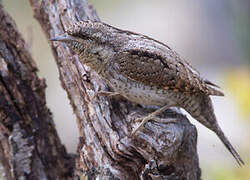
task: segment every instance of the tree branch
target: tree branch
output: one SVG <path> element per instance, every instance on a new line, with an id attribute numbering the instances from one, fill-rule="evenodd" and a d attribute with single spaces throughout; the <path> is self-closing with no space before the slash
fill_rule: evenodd
<path id="1" fill-rule="evenodd" d="M 25 44 L 23 39 L 19 33 L 14 22 L 0 4 L 0 91 L 0 159 L 4 168 L 6 179 L 10 180 L 15 179 L 71 179 L 73 175 L 73 159 L 67 154 L 63 145 L 62 145 L 58 136 L 49 110 L 46 106 L 45 95 L 45 80 L 39 79 L 36 73 L 37 68 Z"/>

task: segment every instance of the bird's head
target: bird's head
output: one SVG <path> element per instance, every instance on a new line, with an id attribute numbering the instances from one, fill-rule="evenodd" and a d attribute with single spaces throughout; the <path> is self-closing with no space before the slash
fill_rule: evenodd
<path id="1" fill-rule="evenodd" d="M 111 54 L 112 56 L 112 51 L 108 41 L 109 37 L 106 36 L 108 36 L 109 32 L 107 32 L 107 27 L 101 23 L 100 22 L 86 21 L 80 21 L 82 22 L 78 22 L 68 29 L 66 32 L 51 39 L 51 41 L 58 41 L 66 43 L 69 48 L 70 48 L 80 57 L 81 61 L 89 66 L 93 69 L 99 72 L 99 68 L 103 66 L 103 64 L 106 64 L 107 59 L 110 59 Z M 105 37 L 107 37 L 108 38 L 106 40 Z"/>
<path id="2" fill-rule="evenodd" d="M 89 34 L 85 32 L 89 31 L 88 30 L 90 25 L 90 23 L 86 22 L 79 22 L 74 24 L 66 31 L 66 32 L 60 35 L 54 36 L 56 37 L 49 39 L 52 41 L 59 41 L 67 44 L 74 52 L 80 56 L 80 57 L 84 55 L 84 51 L 87 49 L 91 42 L 91 38 Z"/>

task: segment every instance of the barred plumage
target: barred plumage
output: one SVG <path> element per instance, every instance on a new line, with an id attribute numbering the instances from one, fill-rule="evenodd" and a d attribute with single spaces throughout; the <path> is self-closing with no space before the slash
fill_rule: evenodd
<path id="1" fill-rule="evenodd" d="M 66 33 L 51 40 L 66 42 L 80 57 L 83 63 L 89 66 L 99 74 L 102 78 L 106 80 L 113 89 L 120 94 L 133 102 L 141 104 L 147 104 L 160 106 L 162 111 L 169 107 L 176 106 L 184 108 L 192 116 L 206 127 L 215 132 L 239 164 L 240 165 L 244 164 L 242 159 L 230 143 L 220 128 L 217 122 L 210 97 L 210 95 L 220 96 L 224 95 L 215 84 L 201 77 L 198 71 L 194 69 L 191 65 L 168 46 L 147 36 L 115 28 L 102 22 L 82 21 L 69 28 Z M 146 116 L 139 127 L 146 123 L 150 116 Z M 134 133 L 139 129 L 137 128 Z"/>

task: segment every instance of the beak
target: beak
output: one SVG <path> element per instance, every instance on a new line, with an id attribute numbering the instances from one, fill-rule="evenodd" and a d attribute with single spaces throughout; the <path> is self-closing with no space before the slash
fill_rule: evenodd
<path id="1" fill-rule="evenodd" d="M 67 42 L 75 40 L 76 39 L 72 36 L 67 34 L 68 33 L 63 33 L 65 34 L 62 34 L 50 39 L 50 41 L 56 41 Z"/>

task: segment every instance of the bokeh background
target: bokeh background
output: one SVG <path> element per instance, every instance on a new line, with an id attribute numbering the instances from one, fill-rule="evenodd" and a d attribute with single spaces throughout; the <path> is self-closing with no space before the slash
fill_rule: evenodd
<path id="1" fill-rule="evenodd" d="M 183 57 L 193 64 L 200 71 L 203 76 L 220 85 L 224 91 L 226 95 L 225 97 L 213 97 L 216 115 L 222 128 L 234 146 L 239 152 L 246 163 L 246 167 L 240 168 L 220 141 L 213 133 L 190 118 L 192 122 L 198 127 L 198 149 L 202 173 L 202 179 L 207 180 L 213 179 L 218 180 L 250 180 L 250 109 L 250 0 L 244 0 L 239 1 L 231 0 L 211 0 L 207 1 L 185 0 L 146 0 L 148 1 L 136 0 L 131 1 L 125 0 L 90 0 L 96 9 L 102 21 L 117 27 L 141 33 L 150 36 L 167 44 L 175 50 Z M 46 39 L 35 19 L 28 0 L 3 0 L 3 4 L 7 10 L 15 20 L 21 33 L 22 33 L 37 64 L 39 69 L 39 76 L 45 78 L 48 86 L 46 92 L 47 102 L 49 107 L 53 113 L 55 123 L 62 141 L 66 146 L 69 152 L 75 152 L 78 141 L 78 136 L 75 118 L 66 95 L 60 84 L 57 68 Z"/>

